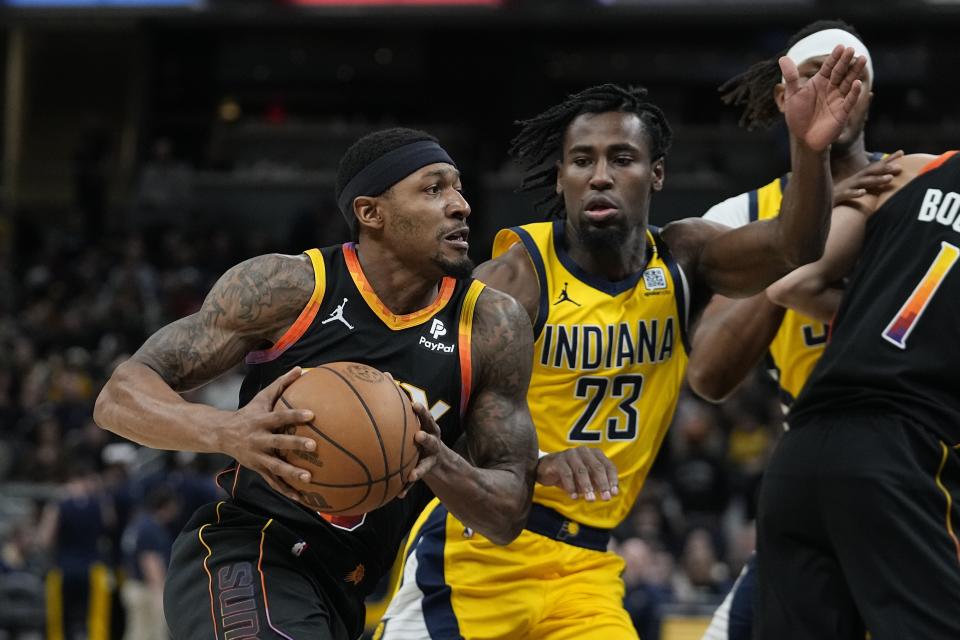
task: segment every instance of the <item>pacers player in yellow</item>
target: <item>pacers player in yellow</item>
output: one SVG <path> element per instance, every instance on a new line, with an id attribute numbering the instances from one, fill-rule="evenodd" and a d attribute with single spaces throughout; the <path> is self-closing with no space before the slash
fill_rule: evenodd
<path id="1" fill-rule="evenodd" d="M 733 392 L 766 354 L 771 374 L 779 383 L 781 404 L 786 411 L 801 390 L 827 343 L 828 326 L 822 322 L 772 303 L 764 292 L 751 298 L 735 300 L 717 295 L 711 300 L 698 322 L 687 376 L 693 390 L 708 401 L 721 402 Z M 798 67 L 802 82 L 816 73 L 836 42 L 843 42 L 868 60 L 862 77 L 864 88 L 843 131 L 830 149 L 830 169 L 835 184 L 834 205 L 863 195 L 866 190 L 876 191 L 888 188 L 900 169 L 896 163 L 903 153 L 887 155 L 865 151 L 864 131 L 872 95 L 874 76 L 869 52 L 852 26 L 841 21 L 816 21 L 792 35 L 783 54 L 791 58 Z M 778 123 L 782 116 L 784 91 L 776 56 L 753 66 L 721 87 L 725 101 L 745 105 L 741 124 L 750 129 Z M 752 634 L 756 557 L 752 555 L 733 588 L 715 614 L 703 640 L 748 640 Z M 792 178 L 788 173 L 759 188 L 725 200 L 708 210 L 703 218 L 738 228 L 753 221 L 773 219 L 780 213 L 784 190 Z"/>
<path id="2" fill-rule="evenodd" d="M 729 295 L 750 295 L 821 252 L 830 200 L 827 148 L 842 128 L 861 86 L 856 79 L 864 63 L 839 46 L 820 74 L 801 91 L 788 91 L 788 118 L 794 141 L 793 165 L 796 185 L 804 187 L 780 218 L 736 230 L 698 219 L 683 220 L 659 230 L 647 225 L 651 194 L 661 189 L 671 133 L 661 109 L 646 101 L 646 90 L 605 85 L 588 89 L 526 122 L 511 149 L 529 170 L 523 186 L 554 188 L 550 212 L 555 220 L 501 231 L 495 242 L 494 259 L 478 268 L 475 276 L 514 296 L 533 319 L 536 344 L 528 399 L 542 450 L 532 511 L 524 532 L 510 545 L 500 548 L 464 526 L 437 503 L 422 513 L 408 546 L 401 584 L 378 632 L 383 640 L 481 638 L 617 639 L 637 637 L 623 606 L 622 560 L 606 550 L 611 530 L 629 513 L 671 419 L 685 373 L 689 316 L 716 291 Z M 783 73 L 796 81 L 796 70 L 787 62 Z"/>

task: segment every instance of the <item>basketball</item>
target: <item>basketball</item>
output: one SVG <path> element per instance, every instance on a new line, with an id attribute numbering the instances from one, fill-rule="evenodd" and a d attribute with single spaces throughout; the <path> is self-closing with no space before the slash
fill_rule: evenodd
<path id="1" fill-rule="evenodd" d="M 312 476 L 310 482 L 291 482 L 305 505 L 325 514 L 344 516 L 363 514 L 378 508 L 394 498 L 404 487 L 407 476 L 419 460 L 413 436 L 421 427 L 407 395 L 389 376 L 370 366 L 353 362 L 332 362 L 312 368 L 284 391 L 279 403 L 288 408 L 312 410 L 315 417 L 311 424 L 288 427 L 287 433 L 308 437 L 316 441 L 315 451 L 289 450 L 280 452 L 288 462 L 310 471 Z"/>

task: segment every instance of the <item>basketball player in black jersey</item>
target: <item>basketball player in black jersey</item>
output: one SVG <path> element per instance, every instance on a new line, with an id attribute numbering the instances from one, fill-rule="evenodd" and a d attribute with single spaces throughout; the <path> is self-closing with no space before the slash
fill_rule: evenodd
<path id="1" fill-rule="evenodd" d="M 834 318 L 830 342 L 788 416 L 789 428 L 768 465 L 761 490 L 758 535 L 760 594 L 758 637 L 774 639 L 862 639 L 867 628 L 873 640 L 960 638 L 960 378 L 955 371 L 960 352 L 960 156 L 952 152 L 941 156 L 906 156 L 898 162 L 903 169 L 890 191 L 836 209 L 824 258 L 791 274 L 767 290 L 773 301 L 817 318 Z M 833 285 L 847 274 L 850 280 L 842 298 Z"/>
<path id="2" fill-rule="evenodd" d="M 524 310 L 511 298 L 470 279 L 466 220 L 470 213 L 454 163 L 432 135 L 407 129 L 392 129 L 365 136 L 353 145 L 342 158 L 337 181 L 338 202 L 358 241 L 294 256 L 264 255 L 236 265 L 219 278 L 198 312 L 161 329 L 113 374 L 98 398 L 94 417 L 101 426 L 141 444 L 155 448 L 227 453 L 236 461 L 218 477 L 230 498 L 199 509 L 176 541 L 165 591 L 165 615 L 175 639 L 298 638 L 347 640 L 359 637 L 364 625 L 364 599 L 390 567 L 402 539 L 423 506 L 435 495 L 461 520 L 496 543 L 505 544 L 520 534 L 529 509 L 537 446 L 525 397 L 532 361 L 531 325 Z M 359 361 L 390 373 L 412 396 L 423 429 L 415 436 L 421 458 L 408 479 L 415 484 L 402 496 L 361 517 L 328 517 L 307 506 L 286 481 L 310 475 L 278 457 L 278 450 L 312 450 L 312 440 L 282 433 L 285 427 L 324 418 L 274 406 L 282 392 L 306 368 L 337 360 Z M 205 383 L 246 359 L 248 367 L 237 412 L 185 402 L 177 393 Z M 448 447 L 464 434 L 470 461 Z"/>
<path id="3" fill-rule="evenodd" d="M 697 323 L 687 375 L 692 391 L 711 402 L 722 402 L 732 394 L 766 356 L 771 376 L 778 382 L 781 405 L 787 409 L 802 386 L 826 342 L 827 328 L 824 324 L 789 312 L 762 293 L 740 300 L 714 295 Z M 838 20 L 819 20 L 800 29 L 787 42 L 780 54 L 759 62 L 720 86 L 724 102 L 743 106 L 740 124 L 747 129 L 768 128 L 782 121 L 783 85 L 777 62 L 781 54 L 794 60 L 803 79 L 812 76 L 840 37 L 869 59 L 870 53 L 853 26 Z M 873 66 L 869 62 L 862 78 L 865 87 L 843 132 L 831 146 L 830 159 L 835 205 L 863 195 L 869 190 L 875 193 L 887 189 L 899 169 L 896 163 L 902 153 L 886 154 L 866 151 L 865 130 L 875 82 Z M 702 640 L 748 640 L 752 637 L 757 559 L 752 555 L 713 618 Z M 777 216 L 784 187 L 791 177 L 786 173 L 766 185 L 725 200 L 711 207 L 702 217 L 736 228 L 755 220 Z"/>

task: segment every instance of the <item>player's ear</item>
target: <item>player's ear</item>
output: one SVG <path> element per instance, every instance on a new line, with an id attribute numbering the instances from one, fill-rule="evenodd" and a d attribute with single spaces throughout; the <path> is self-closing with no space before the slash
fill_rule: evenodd
<path id="1" fill-rule="evenodd" d="M 384 221 L 378 197 L 360 196 L 354 199 L 353 206 L 354 214 L 360 226 L 370 229 L 380 229 L 384 226 Z"/>
<path id="2" fill-rule="evenodd" d="M 665 157 L 660 157 L 654 161 L 651 167 L 652 175 L 651 191 L 658 191 L 662 190 L 665 176 Z"/>
<path id="3" fill-rule="evenodd" d="M 562 195 L 563 191 L 561 182 L 563 166 L 561 159 L 556 161 L 557 176 L 556 181 L 555 190 L 558 195 Z"/>
<path id="4" fill-rule="evenodd" d="M 782 114 L 784 112 L 785 94 L 785 86 L 782 82 L 776 84 L 773 89 L 773 98 L 779 110 Z"/>

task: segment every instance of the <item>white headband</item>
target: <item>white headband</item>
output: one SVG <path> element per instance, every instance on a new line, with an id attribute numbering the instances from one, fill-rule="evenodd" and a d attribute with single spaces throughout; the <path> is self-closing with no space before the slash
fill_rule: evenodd
<path id="1" fill-rule="evenodd" d="M 871 57 L 867 48 L 857 37 L 845 30 L 833 28 L 816 32 L 800 40 L 789 49 L 785 55 L 789 58 L 798 66 L 809 59 L 830 54 L 838 44 L 848 47 L 853 48 L 855 55 L 862 56 L 866 59 L 866 69 L 868 80 L 872 85 L 874 76 Z"/>

